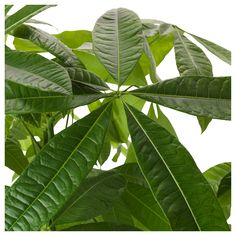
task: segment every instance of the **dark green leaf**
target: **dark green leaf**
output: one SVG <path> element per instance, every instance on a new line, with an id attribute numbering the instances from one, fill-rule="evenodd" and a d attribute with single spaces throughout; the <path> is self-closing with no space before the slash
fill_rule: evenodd
<path id="1" fill-rule="evenodd" d="M 187 75 L 191 76 L 193 75 L 212 76 L 212 66 L 209 60 L 203 51 L 182 34 L 177 30 L 176 29 L 175 36 L 174 45 L 175 51 L 175 55 L 177 67 L 181 76 L 187 76 Z"/>
<path id="2" fill-rule="evenodd" d="M 86 179 L 80 186 L 76 191 L 74 195 L 67 201 L 61 210 L 57 214 L 52 221 L 52 225 L 56 225 L 88 220 L 95 217 L 103 214 L 111 208 L 112 208 L 113 204 L 118 200 L 126 185 L 125 179 L 120 175 L 114 172 L 105 172 L 95 177 L 91 177 Z"/>
<path id="3" fill-rule="evenodd" d="M 28 163 L 28 162 L 23 153 L 18 142 L 7 139 L 5 143 L 5 165 L 9 168 L 15 172 L 19 175 L 21 174 L 23 170 L 27 167 Z"/>
<path id="4" fill-rule="evenodd" d="M 138 231 L 140 230 L 134 227 L 134 226 L 123 224 L 119 224 L 112 222 L 97 222 L 97 223 L 79 224 L 81 225 L 71 227 L 71 228 L 64 229 L 64 231 Z"/>
<path id="5" fill-rule="evenodd" d="M 216 77 L 194 76 L 185 76 L 163 81 L 162 82 L 131 91 L 131 93 L 134 95 L 149 101 L 154 102 L 167 107 L 191 114 L 193 115 L 204 116 L 217 119 L 230 120 L 231 116 L 231 77 Z"/>
<path id="6" fill-rule="evenodd" d="M 173 230 L 229 230 L 228 225 L 225 219 L 221 208 L 212 190 L 193 160 L 191 156 L 178 140 L 165 129 L 136 109 L 128 105 L 125 106 L 128 119 L 128 123 L 131 136 L 137 156 L 137 161 L 157 203 L 159 204 L 169 221 Z"/>
<path id="7" fill-rule="evenodd" d="M 155 200 L 153 196 L 151 191 L 149 189 L 139 185 L 131 183 L 129 183 L 122 197 L 123 200 L 126 204 L 133 216 L 139 220 L 148 230 L 153 231 L 162 231 L 171 230 L 171 227 L 169 221 L 166 217 L 158 203 Z"/>
<path id="8" fill-rule="evenodd" d="M 203 133 L 207 128 L 212 119 L 212 118 L 204 116 L 198 116 L 197 118 L 200 126 L 201 128 L 201 133 Z"/>
<path id="9" fill-rule="evenodd" d="M 110 154 L 111 146 L 109 132 L 107 132 L 103 145 L 101 153 L 98 159 L 99 164 L 102 165 L 108 158 Z"/>
<path id="10" fill-rule="evenodd" d="M 14 30 L 13 35 L 16 37 L 30 40 L 32 42 L 39 47 L 46 50 L 59 59 L 66 65 L 69 66 L 73 66 L 83 68 L 85 67 L 83 65 L 72 51 L 72 50 L 55 37 L 41 30 L 31 26 L 27 25 L 22 25 Z"/>
<path id="11" fill-rule="evenodd" d="M 24 173 L 20 176 L 7 193 L 5 204 L 6 204 L 6 231 L 29 230 L 39 230 L 41 226 L 46 225 L 49 221 L 71 196 L 83 180 L 92 169 L 100 154 L 102 146 L 111 115 L 111 104 L 108 104 L 91 113 L 84 118 L 78 121 L 52 138 L 48 143 L 31 163 Z M 93 148 L 89 148 L 92 144 Z"/>
<path id="12" fill-rule="evenodd" d="M 142 25 L 140 20 L 137 15 L 133 12 L 129 10 L 123 8 L 119 8 L 108 11 L 98 19 L 95 25 L 93 32 L 93 43 L 94 51 L 96 55 L 102 63 L 112 76 L 117 82 L 119 86 L 124 83 L 127 78 L 134 68 L 143 51 L 143 42 Z"/>
<path id="13" fill-rule="evenodd" d="M 6 18 L 5 23 L 5 33 L 8 33 L 13 30 L 26 21 L 31 18 L 35 15 L 51 7 L 56 6 L 54 5 L 27 5 L 25 6 L 12 15 Z"/>
<path id="14" fill-rule="evenodd" d="M 100 90 L 107 90 L 109 89 L 108 85 L 95 74 L 87 70 L 82 69 L 78 68 L 68 68 L 67 70 L 69 74 L 72 81 L 79 84 L 86 85 L 93 88 Z"/>
<path id="15" fill-rule="evenodd" d="M 231 52 L 228 50 L 212 42 L 197 36 L 192 34 L 189 34 L 200 43 L 212 53 L 222 60 L 229 64 L 230 66 L 231 62 Z"/>

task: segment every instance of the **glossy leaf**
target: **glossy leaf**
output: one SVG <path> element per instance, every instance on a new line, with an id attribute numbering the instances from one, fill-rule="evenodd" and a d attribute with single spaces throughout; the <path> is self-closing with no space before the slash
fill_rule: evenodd
<path id="1" fill-rule="evenodd" d="M 126 190 L 122 196 L 123 201 L 124 201 L 134 217 L 138 219 L 148 230 L 153 231 L 162 231 L 171 230 L 171 227 L 169 221 L 158 204 L 157 203 L 154 198 L 151 191 L 149 189 L 139 185 L 131 183 L 129 183 L 126 189 Z"/>
<path id="2" fill-rule="evenodd" d="M 28 162 L 21 149 L 19 143 L 16 142 L 9 139 L 5 141 L 5 165 L 9 168 L 15 172 L 19 175 L 21 174 L 23 170 L 27 167 L 28 163 Z"/>
<path id="3" fill-rule="evenodd" d="M 12 15 L 6 18 L 5 23 L 5 33 L 8 33 L 13 30 L 26 21 L 39 13 L 51 7 L 56 6 L 54 5 L 27 5 L 25 6 Z"/>
<path id="4" fill-rule="evenodd" d="M 61 210 L 57 214 L 53 219 L 51 224 L 54 225 L 70 223 L 79 221 L 83 221 L 88 220 L 97 216 L 101 215 L 110 209 L 117 200 L 118 200 L 126 185 L 125 179 L 120 175 L 114 172 L 105 172 L 95 177 L 91 177 L 86 179 L 80 186 L 76 191 L 74 195 L 67 201 Z"/>
<path id="5" fill-rule="evenodd" d="M 193 115 L 204 116 L 217 119 L 230 120 L 231 116 L 231 77 L 216 77 L 194 76 L 185 76 L 163 81 L 159 83 L 137 89 L 130 92 L 134 95 L 144 99 L 151 102 L 157 103 L 164 106 Z"/>
<path id="6" fill-rule="evenodd" d="M 48 143 L 24 172 L 11 187 L 6 196 L 6 231 L 29 230 L 39 230 L 41 226 L 47 224 L 50 220 L 71 196 L 78 187 L 82 181 L 92 169 L 99 156 L 110 118 L 111 108 L 111 104 L 102 107 L 72 125 L 55 136 Z M 93 148 L 87 148 L 93 145 Z"/>
<path id="7" fill-rule="evenodd" d="M 5 111 L 6 113 L 19 114 L 29 113 L 48 112 L 64 110 L 86 104 L 94 101 L 104 96 L 105 95 L 97 93 L 88 95 L 72 95 L 72 90 L 70 77 L 65 69 L 57 64 L 39 55 L 35 54 L 17 51 L 8 51 L 5 58 L 6 68 L 6 102 Z"/>
<path id="8" fill-rule="evenodd" d="M 137 15 L 133 12 L 129 10 L 123 8 L 119 8 L 108 11 L 98 19 L 95 25 L 93 32 L 93 43 L 94 51 L 96 55 L 102 63 L 119 85 L 122 85 L 134 68 L 137 62 L 143 51 L 143 47 L 142 26 L 141 22 Z"/>
<path id="9" fill-rule="evenodd" d="M 212 53 L 222 60 L 226 62 L 227 64 L 231 65 L 231 52 L 228 50 L 212 42 L 202 38 L 195 35 L 191 34 L 191 36 L 204 46 L 207 49 Z"/>
<path id="10" fill-rule="evenodd" d="M 16 37 L 30 40 L 32 42 L 39 47 L 44 49 L 62 61 L 65 65 L 69 66 L 73 66 L 83 68 L 85 67 L 83 65 L 72 51 L 72 50 L 55 37 L 49 34 L 44 31 L 28 25 L 22 25 L 14 30 L 13 35 Z"/>
<path id="11" fill-rule="evenodd" d="M 229 230 L 228 225 L 225 219 L 221 208 L 212 190 L 196 165 L 191 156 L 178 140 L 165 129 L 156 123 L 139 111 L 130 106 L 126 105 L 125 107 L 128 118 L 128 123 L 131 136 L 137 156 L 137 161 L 157 203 L 159 204 L 169 221 L 173 230 Z"/>
<path id="12" fill-rule="evenodd" d="M 100 90 L 108 90 L 109 88 L 107 84 L 97 76 L 93 73 L 87 70 L 82 69 L 78 68 L 68 68 L 67 70 L 69 74 L 72 81 L 79 84 L 86 85 L 93 88 Z"/>

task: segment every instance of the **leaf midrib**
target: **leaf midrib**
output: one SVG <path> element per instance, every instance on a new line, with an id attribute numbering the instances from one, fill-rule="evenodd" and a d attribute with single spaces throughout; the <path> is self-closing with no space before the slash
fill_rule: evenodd
<path id="1" fill-rule="evenodd" d="M 201 232 L 201 227 L 199 226 L 197 221 L 188 202 L 186 197 L 183 192 L 178 182 L 175 178 L 161 154 L 156 148 L 154 144 L 144 128 L 142 126 L 136 118 L 135 116 L 127 105 L 125 104 L 127 108 L 132 115 L 134 119 L 141 129 L 146 136 L 153 147 L 159 156 L 173 180 L 178 188 L 184 199 L 193 218 L 196 225 Z M 138 158 L 137 161 L 140 167 L 141 168 Z M 154 193 L 153 193 L 156 200 L 158 202 Z M 145 178 L 147 181 L 146 177 Z M 149 185 L 149 180 L 148 183 Z M 162 210 L 162 207 L 161 208 Z"/>
<path id="2" fill-rule="evenodd" d="M 33 201 L 22 213 L 15 221 L 11 226 L 9 229 L 9 232 L 14 226 L 24 215 L 33 205 L 40 197 L 41 195 L 45 193 L 47 188 L 50 186 L 53 181 L 61 172 L 67 163 L 72 159 L 73 155 L 79 147 L 83 142 L 88 135 L 97 123 L 97 122 L 107 110 L 107 108 L 111 105 L 109 104 L 108 106 L 104 108 L 104 109 L 101 113 L 97 118 L 93 124 L 89 129 L 85 135 L 80 141 L 76 147 L 74 149 L 69 156 L 62 165 L 52 178 Z"/>

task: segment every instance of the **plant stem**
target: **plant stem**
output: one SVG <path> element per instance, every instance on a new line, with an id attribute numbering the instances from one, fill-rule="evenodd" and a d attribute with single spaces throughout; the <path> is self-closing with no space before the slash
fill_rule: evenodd
<path id="1" fill-rule="evenodd" d="M 68 126 L 69 117 L 69 113 L 68 112 L 67 116 L 65 128 L 69 127 Z"/>

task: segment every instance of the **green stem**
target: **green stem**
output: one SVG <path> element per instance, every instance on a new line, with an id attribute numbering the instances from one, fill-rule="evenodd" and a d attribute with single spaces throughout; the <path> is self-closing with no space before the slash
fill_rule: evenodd
<path id="1" fill-rule="evenodd" d="M 68 113 L 67 116 L 65 128 L 67 128 L 68 127 L 69 115 L 71 113 Z"/>

